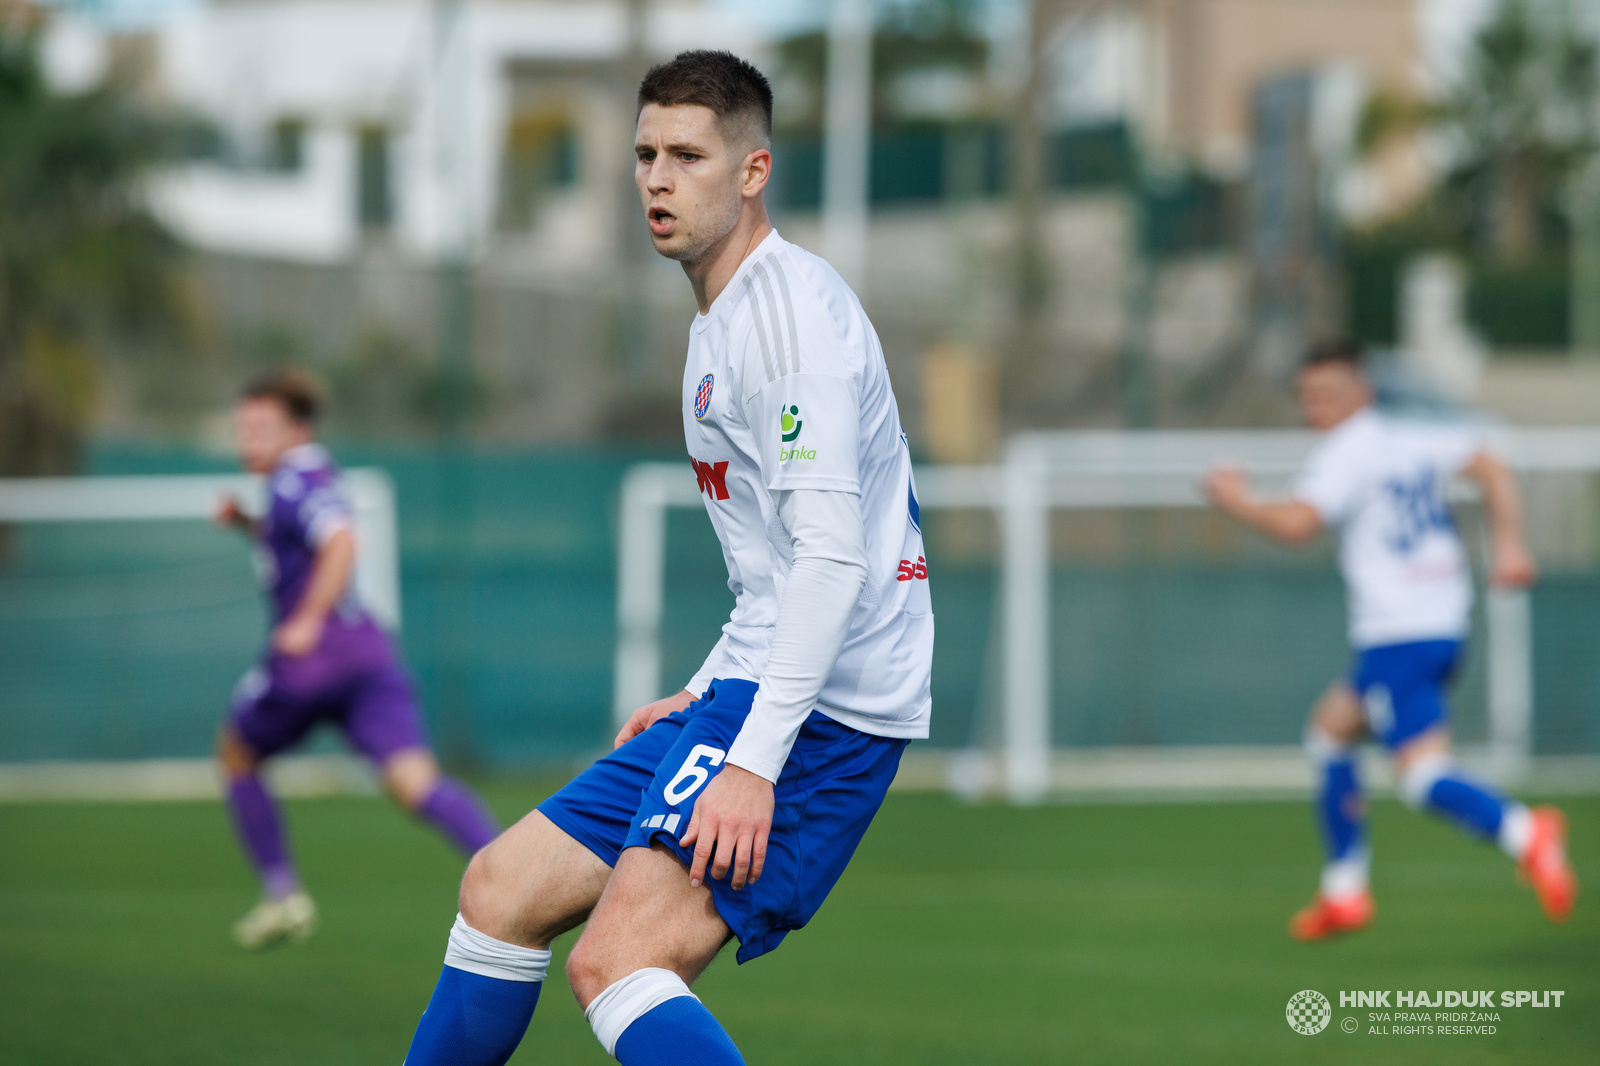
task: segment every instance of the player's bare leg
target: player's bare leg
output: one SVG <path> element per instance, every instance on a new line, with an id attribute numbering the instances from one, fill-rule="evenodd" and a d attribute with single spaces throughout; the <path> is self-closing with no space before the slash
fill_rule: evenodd
<path id="1" fill-rule="evenodd" d="M 410 811 L 432 823 L 464 853 L 470 856 L 494 839 L 498 831 L 494 822 L 477 798 L 464 784 L 441 774 L 433 753 L 426 747 L 412 747 L 395 752 L 380 764 L 379 773 L 386 789 L 395 800 Z"/>
<path id="2" fill-rule="evenodd" d="M 603 1046 L 624 1065 L 673 1060 L 673 1047 L 705 1064 L 743 1063 L 731 1040 L 688 988 L 733 935 L 714 907 L 711 890 L 706 884 L 691 886 L 688 870 L 675 853 L 659 842 L 651 848 L 627 848 L 567 963 L 568 980 Z"/>
<path id="3" fill-rule="evenodd" d="M 1519 877 L 1531 885 L 1547 917 L 1560 923 L 1569 917 L 1579 888 L 1566 854 L 1566 829 L 1564 813 L 1551 805 L 1530 809 L 1468 774 L 1452 760 L 1449 730 L 1441 725 L 1416 737 L 1395 751 L 1395 762 L 1401 797 L 1412 809 L 1426 810 L 1453 823 L 1470 834 L 1494 842 L 1518 864 Z"/>
<path id="4" fill-rule="evenodd" d="M 504 1063 L 516 1049 L 528 1026 L 547 972 L 554 938 L 582 923 L 590 914 L 611 876 L 611 869 L 592 852 L 534 810 L 476 854 L 470 862 L 460 892 L 458 917 L 450 935 L 441 976 L 405 1059 L 410 1066 L 459 1062 Z"/>
<path id="5" fill-rule="evenodd" d="M 1364 799 L 1361 792 L 1353 746 L 1365 735 L 1366 726 L 1357 694 L 1343 678 L 1331 685 L 1314 706 L 1306 729 L 1306 748 L 1313 762 L 1318 787 L 1317 814 L 1327 859 L 1314 902 L 1291 917 L 1290 932 L 1297 940 L 1312 941 L 1360 929 L 1371 921 L 1374 907 L 1368 884 L 1369 858 L 1366 839 Z"/>
<path id="6" fill-rule="evenodd" d="M 232 927 L 235 940 L 246 948 L 261 949 L 292 939 L 304 939 L 314 931 L 317 911 L 308 894 L 302 889 L 288 850 L 281 813 L 261 777 L 256 752 L 229 726 L 219 736 L 216 755 L 227 781 L 227 799 L 240 842 L 262 881 L 263 899 Z"/>
<path id="7" fill-rule="evenodd" d="M 586 921 L 612 876 L 612 869 L 535 809 L 474 856 L 463 879 L 458 905 L 463 919 L 473 929 L 504 942 L 528 948 L 547 949 L 553 939 Z"/>

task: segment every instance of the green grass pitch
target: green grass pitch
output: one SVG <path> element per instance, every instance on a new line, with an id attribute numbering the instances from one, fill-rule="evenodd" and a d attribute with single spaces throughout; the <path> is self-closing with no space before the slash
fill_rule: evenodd
<path id="1" fill-rule="evenodd" d="M 1191 1063 L 1592 1063 L 1600 1060 L 1600 899 L 1583 899 L 1567 927 L 1549 926 L 1501 856 L 1393 803 L 1376 803 L 1373 820 L 1378 921 L 1367 933 L 1328 945 L 1297 946 L 1284 935 L 1285 918 L 1311 894 L 1318 857 L 1305 804 L 972 807 L 932 794 L 891 795 L 847 874 L 813 923 L 772 955 L 740 968 L 726 952 L 696 987 L 754 1064 Z M 0 806 L 0 1064 L 399 1064 L 439 967 L 461 864 L 433 835 L 375 799 L 293 802 L 289 814 L 303 871 L 323 911 L 322 930 L 308 943 L 250 956 L 228 942 L 227 927 L 255 897 L 219 804 Z M 1339 989 L 1471 989 L 1564 990 L 1560 1009 L 1505 1009 L 1494 1036 L 1372 1036 L 1362 1011 L 1338 1009 Z M 606 1063 L 559 973 L 567 936 L 517 1063 Z M 1580 874 L 1600 885 L 1600 798 L 1567 802 Z M 1310 987 L 1334 999 L 1333 1025 L 1315 1037 L 1298 1036 L 1284 1021 L 1288 997 Z M 518 817 L 544 793 L 536 784 L 500 784 L 486 792 L 503 818 Z M 1346 1016 L 1362 1016 L 1360 1033 L 1339 1029 Z"/>

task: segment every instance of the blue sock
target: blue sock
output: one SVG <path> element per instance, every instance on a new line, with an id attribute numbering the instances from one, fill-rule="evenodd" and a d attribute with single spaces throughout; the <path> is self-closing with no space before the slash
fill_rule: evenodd
<path id="1" fill-rule="evenodd" d="M 1451 820 L 1472 834 L 1491 840 L 1498 838 L 1508 801 L 1488 786 L 1475 782 L 1453 768 L 1435 780 L 1426 795 L 1427 806 L 1434 813 Z"/>
<path id="2" fill-rule="evenodd" d="M 1364 848 L 1366 836 L 1364 801 L 1353 754 L 1346 750 L 1322 763 L 1322 781 L 1317 803 L 1317 816 L 1326 855 L 1330 863 L 1348 859 Z"/>
<path id="3" fill-rule="evenodd" d="M 685 995 L 666 1000 L 640 1016 L 623 1031 L 615 1046 L 615 1056 L 622 1066 L 677 1066 L 691 1063 L 695 1066 L 744 1066 L 745 1061 L 729 1036 L 705 1006 L 696 997 Z"/>
<path id="4" fill-rule="evenodd" d="M 408 1066 L 500 1066 L 511 1057 L 530 1023 L 551 958 L 551 951 L 503 942 L 474 929 L 458 914 L 448 940 L 443 969 L 429 1004 L 420 1021 L 405 1061 Z"/>
<path id="5" fill-rule="evenodd" d="M 543 982 L 501 980 L 445 966 L 428 1006 L 421 1018 L 403 1066 L 502 1066 L 517 1048 L 530 1022 Z"/>

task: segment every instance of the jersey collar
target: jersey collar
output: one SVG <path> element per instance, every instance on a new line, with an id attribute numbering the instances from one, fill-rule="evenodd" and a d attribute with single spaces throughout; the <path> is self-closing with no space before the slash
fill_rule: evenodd
<path id="1" fill-rule="evenodd" d="M 727 307 L 732 305 L 737 298 L 736 287 L 755 264 L 784 242 L 775 228 L 743 259 L 735 273 L 705 314 L 697 314 L 692 329 L 697 333 L 701 332 Z"/>
<path id="2" fill-rule="evenodd" d="M 284 453 L 278 463 L 279 470 L 286 467 L 298 470 L 310 470 L 329 464 L 329 452 L 318 442 L 308 442 L 291 448 Z"/>

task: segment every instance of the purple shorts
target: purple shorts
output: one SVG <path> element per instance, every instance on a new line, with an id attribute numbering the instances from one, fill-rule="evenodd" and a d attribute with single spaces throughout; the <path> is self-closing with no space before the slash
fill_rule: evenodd
<path id="1" fill-rule="evenodd" d="M 318 723 L 336 724 L 352 747 L 380 765 L 400 750 L 428 746 L 412 683 L 396 656 L 387 636 L 368 619 L 352 625 L 331 618 L 322 642 L 311 654 L 293 659 L 274 652 L 244 675 L 234 692 L 228 723 L 262 760 L 298 744 Z"/>

